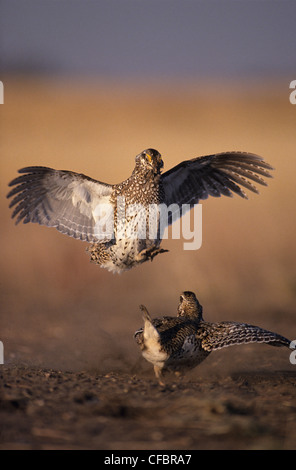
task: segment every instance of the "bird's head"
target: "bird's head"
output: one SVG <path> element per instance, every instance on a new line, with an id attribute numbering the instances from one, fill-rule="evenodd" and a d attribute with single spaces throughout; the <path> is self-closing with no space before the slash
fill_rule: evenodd
<path id="1" fill-rule="evenodd" d="M 187 291 L 181 293 L 180 298 L 180 303 L 179 303 L 177 311 L 178 311 L 178 316 L 188 317 L 195 318 L 201 320 L 203 320 L 202 313 L 203 310 L 201 305 L 193 292 Z"/>
<path id="2" fill-rule="evenodd" d="M 138 155 L 136 157 L 136 164 L 141 166 L 142 168 L 147 169 L 151 171 L 151 170 L 155 173 L 160 173 L 161 170 L 163 166 L 163 162 L 162 158 L 160 154 L 157 150 L 153 149 L 150 148 L 143 151 Z"/>

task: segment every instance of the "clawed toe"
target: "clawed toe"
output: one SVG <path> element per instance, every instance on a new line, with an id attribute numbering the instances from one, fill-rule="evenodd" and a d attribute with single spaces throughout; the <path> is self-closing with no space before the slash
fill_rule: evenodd
<path id="1" fill-rule="evenodd" d="M 147 261 L 149 258 L 152 262 L 154 258 L 154 257 L 158 255 L 159 254 L 164 253 L 170 251 L 166 249 L 155 248 L 151 248 L 153 249 L 144 250 L 140 253 L 143 253 L 143 257 L 144 255 Z"/>

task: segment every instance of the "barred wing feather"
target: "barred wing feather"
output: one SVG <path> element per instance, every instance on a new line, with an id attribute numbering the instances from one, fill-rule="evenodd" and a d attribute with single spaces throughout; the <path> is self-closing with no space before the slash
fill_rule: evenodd
<path id="1" fill-rule="evenodd" d="M 21 221 L 36 223 L 50 227 L 54 227 L 62 233 L 80 240 L 91 242 L 106 242 L 113 237 L 109 234 L 98 239 L 97 227 L 100 214 L 98 208 L 102 204 L 110 205 L 110 197 L 112 190 L 112 186 L 95 180 L 84 175 L 69 171 L 62 171 L 40 166 L 33 166 L 19 170 L 20 176 L 14 179 L 9 185 L 14 187 L 7 195 L 8 199 L 13 197 L 9 206 L 15 208 L 11 217 L 16 217 L 16 224 Z"/>

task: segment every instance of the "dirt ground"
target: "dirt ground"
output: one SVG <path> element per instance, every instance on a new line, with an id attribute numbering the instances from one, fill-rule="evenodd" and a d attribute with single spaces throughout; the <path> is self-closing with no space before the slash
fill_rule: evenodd
<path id="1" fill-rule="evenodd" d="M 266 371 L 237 373 L 221 378 L 168 383 L 163 389 L 153 380 L 143 376 L 120 373 L 98 374 L 94 372 L 71 372 L 30 367 L 1 367 L 0 436 L 0 449 L 88 449 L 121 450 L 262 449 L 295 449 L 296 432 L 295 428 L 296 412 L 295 396 L 296 386 L 296 373 L 291 371 Z"/>
<path id="2" fill-rule="evenodd" d="M 204 318 L 208 321 L 230 320 L 251 323 L 295 340 L 296 268 L 295 232 L 296 108 L 289 101 L 287 83 L 252 86 L 238 84 L 228 87 L 197 84 L 142 88 L 124 87 L 103 83 L 73 83 L 3 77 L 6 104 L 1 105 L 0 274 L 0 339 L 3 343 L 5 364 L 0 366 L 0 449 L 98 449 L 115 450 L 166 449 L 296 449 L 296 366 L 289 362 L 289 349 L 257 345 L 238 346 L 215 352 L 203 363 L 181 380 L 169 380 L 163 389 L 156 383 L 151 366 L 141 356 L 132 335 L 143 323 L 138 305 L 144 304 L 152 316 L 175 315 L 180 293 L 186 289 L 195 292 L 204 309 Z M 166 171 L 184 159 L 229 150 L 242 150 L 260 154 L 275 168 L 274 178 L 247 201 L 237 198 L 211 198 L 203 203 L 203 246 L 197 251 L 183 251 L 183 240 L 164 240 L 162 247 L 170 250 L 153 261 L 121 275 L 114 275 L 90 263 L 83 243 L 36 224 L 14 226 L 6 198 L 8 183 L 23 166 L 38 165 L 71 170 L 111 183 L 122 181 L 131 174 L 136 154 L 150 146 L 162 152 Z"/>

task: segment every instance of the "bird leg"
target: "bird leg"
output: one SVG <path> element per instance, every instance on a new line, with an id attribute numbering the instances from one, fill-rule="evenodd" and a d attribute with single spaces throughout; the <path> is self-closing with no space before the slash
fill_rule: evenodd
<path id="1" fill-rule="evenodd" d="M 170 251 L 166 249 L 162 249 L 158 248 L 151 252 L 148 256 L 151 260 L 152 262 L 153 260 L 153 258 L 157 255 L 163 253 L 168 252 Z"/>
<path id="2" fill-rule="evenodd" d="M 154 365 L 154 369 L 155 375 L 158 381 L 159 385 L 164 387 L 165 385 L 164 381 L 163 380 L 162 372 L 160 367 L 156 365 Z"/>
<path id="3" fill-rule="evenodd" d="M 159 248 L 154 247 L 147 249 L 143 249 L 138 255 L 139 260 L 143 260 L 147 261 L 149 258 L 152 262 L 154 258 L 154 257 L 161 253 L 167 252 L 170 250 Z"/>

